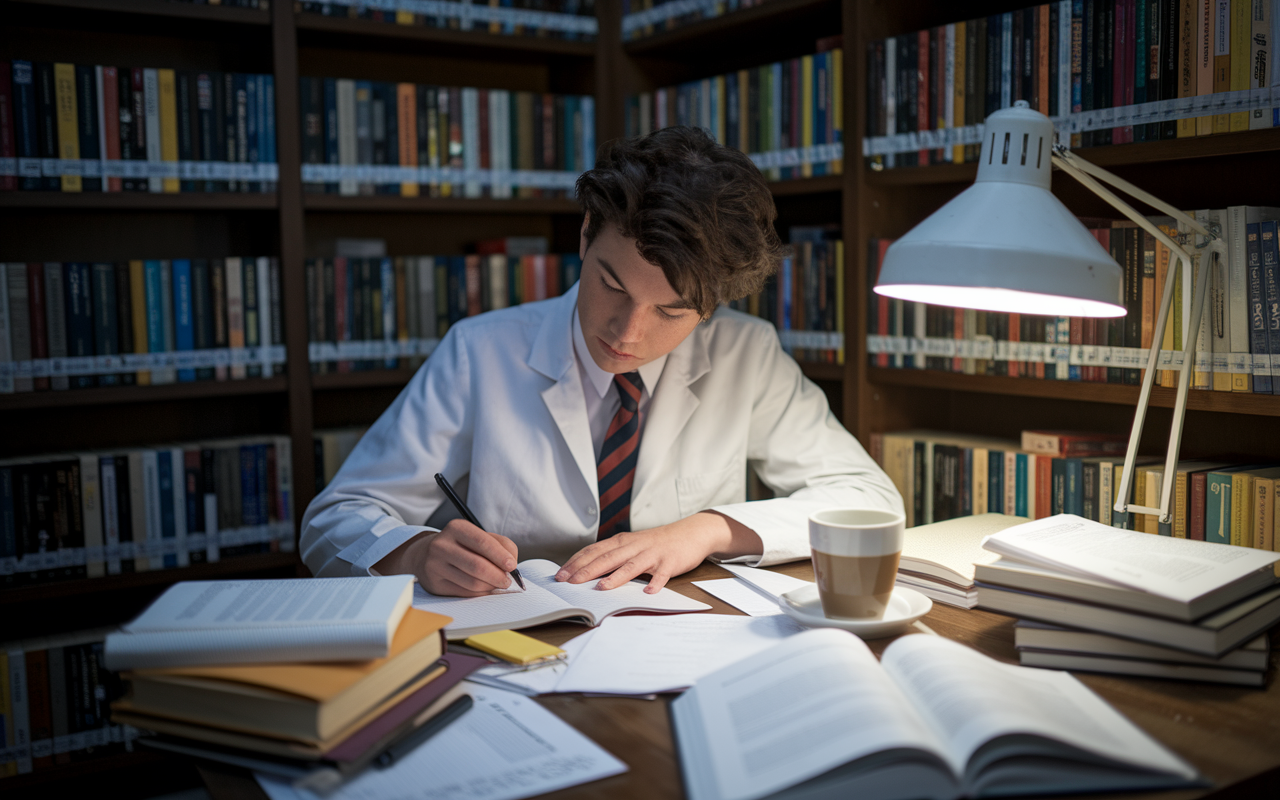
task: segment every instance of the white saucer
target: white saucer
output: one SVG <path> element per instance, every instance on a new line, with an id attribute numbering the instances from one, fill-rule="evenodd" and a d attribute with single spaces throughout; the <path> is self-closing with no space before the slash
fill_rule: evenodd
<path id="1" fill-rule="evenodd" d="M 816 584 L 811 584 L 785 593 L 778 598 L 778 603 L 784 613 L 807 627 L 833 627 L 847 630 L 864 639 L 881 638 L 899 633 L 932 610 L 932 600 L 915 590 L 899 585 L 895 586 L 883 618 L 865 620 L 828 618 L 823 612 Z"/>

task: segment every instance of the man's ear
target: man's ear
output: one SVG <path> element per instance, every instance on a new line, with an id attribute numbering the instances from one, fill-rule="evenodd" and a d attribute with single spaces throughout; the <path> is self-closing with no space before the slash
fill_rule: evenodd
<path id="1" fill-rule="evenodd" d="M 588 245 L 586 233 L 589 223 L 589 212 L 584 214 L 584 218 L 580 233 L 580 244 L 579 255 L 580 259 L 585 260 L 586 253 Z"/>

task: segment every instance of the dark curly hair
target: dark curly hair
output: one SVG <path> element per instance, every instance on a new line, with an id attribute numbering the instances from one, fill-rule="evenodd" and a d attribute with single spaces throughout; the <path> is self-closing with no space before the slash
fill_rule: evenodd
<path id="1" fill-rule="evenodd" d="M 779 264 L 783 249 L 773 225 L 777 213 L 769 187 L 755 165 L 742 152 L 717 144 L 704 130 L 676 125 L 637 138 L 613 140 L 601 146 L 595 167 L 578 178 L 576 192 L 589 219 L 584 234 L 589 246 L 606 223 L 614 225 L 622 236 L 635 240 L 640 257 L 661 268 L 673 289 L 706 319 L 720 303 L 757 293 Z"/>

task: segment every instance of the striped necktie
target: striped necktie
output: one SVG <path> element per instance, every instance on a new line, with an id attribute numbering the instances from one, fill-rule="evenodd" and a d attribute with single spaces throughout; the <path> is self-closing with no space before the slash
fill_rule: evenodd
<path id="1" fill-rule="evenodd" d="M 598 462 L 598 483 L 600 514 L 599 541 L 618 533 L 630 530 L 630 500 L 638 454 L 639 438 L 639 422 L 638 405 L 644 385 L 638 372 L 615 375 L 614 380 L 621 404 L 609 427 Z"/>

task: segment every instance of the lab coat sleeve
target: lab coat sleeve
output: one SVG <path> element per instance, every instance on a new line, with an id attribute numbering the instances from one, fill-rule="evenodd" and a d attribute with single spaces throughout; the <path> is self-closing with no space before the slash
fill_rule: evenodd
<path id="1" fill-rule="evenodd" d="M 435 529 L 424 524 L 445 499 L 433 477 L 439 471 L 456 484 L 469 473 L 473 424 L 470 365 L 461 326 L 454 326 L 401 393 L 360 440 L 329 485 L 313 499 L 302 519 L 300 545 L 303 561 L 317 577 L 368 576 L 373 565 L 417 534 Z"/>
<path id="2" fill-rule="evenodd" d="M 816 511 L 833 507 L 872 508 L 903 513 L 903 499 L 889 478 L 831 413 L 825 394 L 802 374 L 798 364 L 782 350 L 775 332 L 757 327 L 751 333 L 757 336 L 760 362 L 748 443 L 748 461 L 762 481 L 775 492 L 775 499 L 718 506 L 713 509 L 753 529 L 762 539 L 763 552 L 759 559 L 733 559 L 763 566 L 809 557 L 808 517 Z"/>

